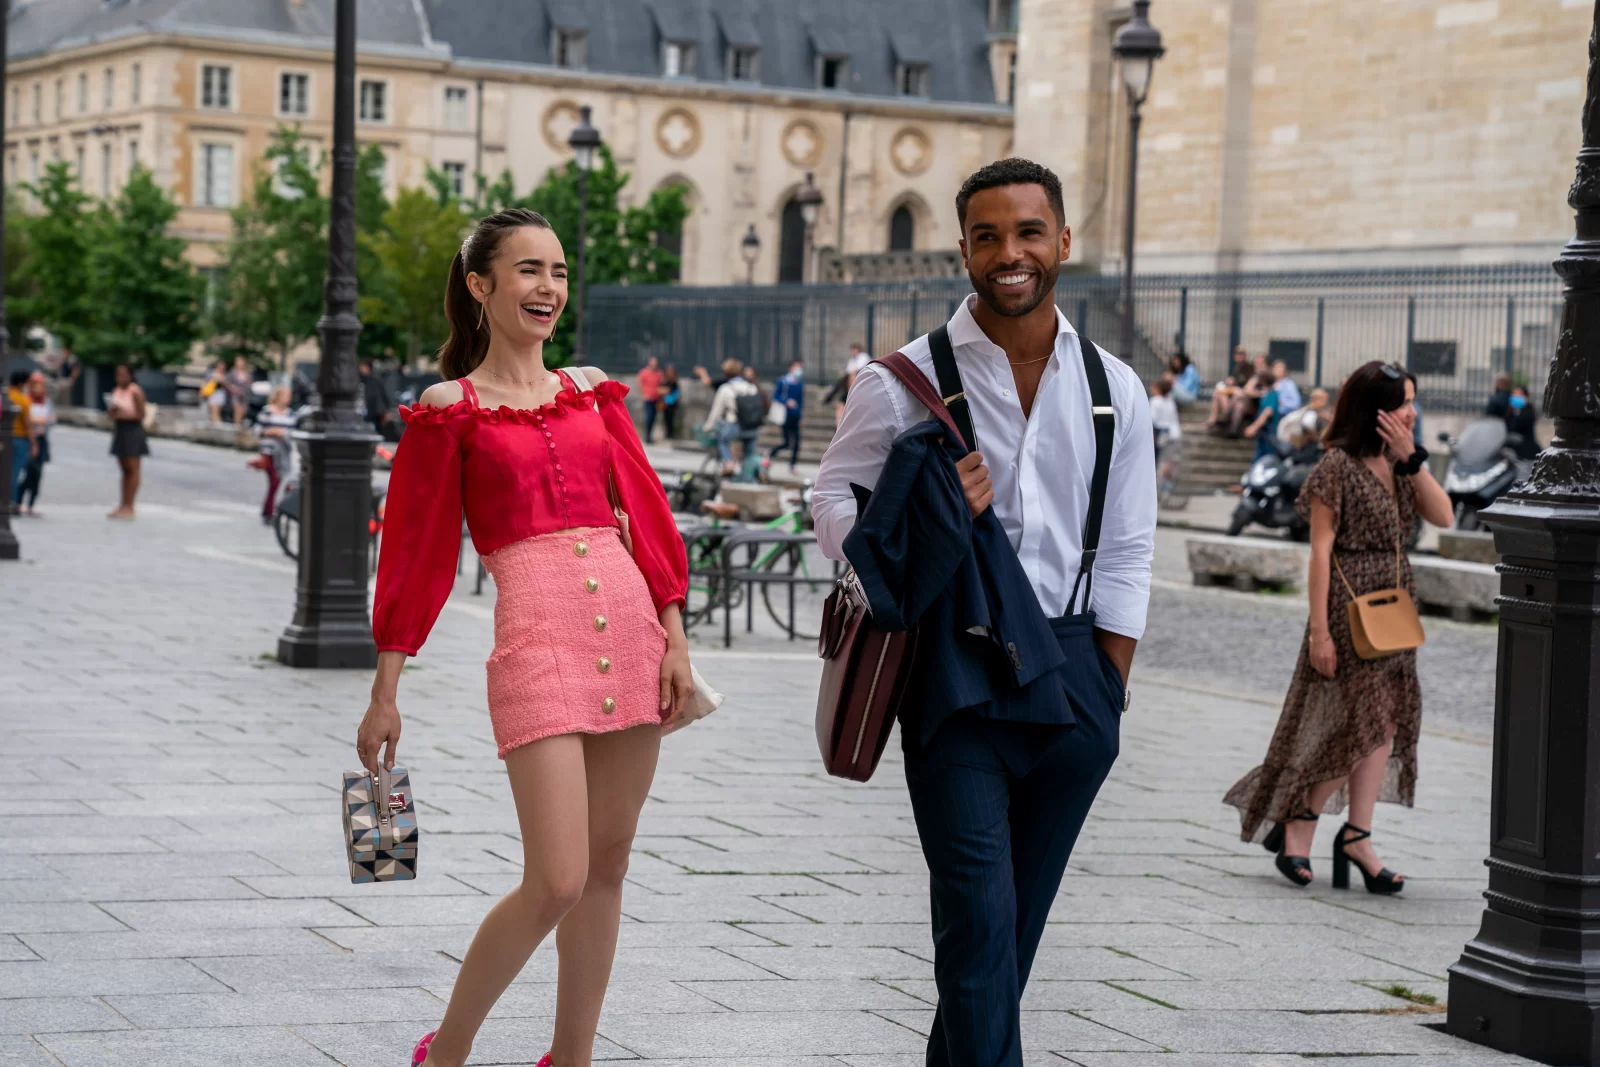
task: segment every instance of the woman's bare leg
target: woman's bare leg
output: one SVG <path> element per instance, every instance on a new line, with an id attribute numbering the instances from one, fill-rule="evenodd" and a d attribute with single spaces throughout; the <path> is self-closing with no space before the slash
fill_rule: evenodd
<path id="1" fill-rule="evenodd" d="M 1368 830 L 1372 829 L 1377 797 L 1387 771 L 1387 763 L 1391 754 L 1393 729 L 1383 745 L 1366 756 L 1355 765 L 1350 776 L 1349 825 Z M 1384 867 L 1369 838 L 1348 846 L 1347 851 L 1351 858 L 1374 875 Z"/>
<path id="2" fill-rule="evenodd" d="M 122 508 L 131 515 L 134 511 L 135 501 L 141 482 L 141 476 L 142 456 L 132 456 L 125 459 Z"/>
<path id="3" fill-rule="evenodd" d="M 588 800 L 583 736 L 563 735 L 537 741 L 512 751 L 505 759 L 523 839 L 524 867 L 522 882 L 491 909 L 473 940 L 454 985 L 447 1010 L 425 1060 L 426 1067 L 463 1067 L 484 1018 L 545 937 L 583 895 L 588 866 Z"/>
<path id="4" fill-rule="evenodd" d="M 589 778 L 589 876 L 580 902 L 560 921 L 556 935 L 559 966 L 556 1024 L 551 1058 L 557 1067 L 590 1067 L 596 1033 L 616 947 L 623 885 L 638 817 L 653 780 L 660 740 L 660 728 L 647 725 L 607 734 L 585 736 L 585 761 Z"/>
<path id="5" fill-rule="evenodd" d="M 1291 821 L 1285 824 L 1285 850 L 1288 855 L 1309 856 L 1317 823 L 1308 821 Z M 1318 783 L 1311 788 L 1308 799 L 1309 810 L 1320 814 L 1329 798 L 1345 783 L 1346 778 L 1337 778 Z"/>

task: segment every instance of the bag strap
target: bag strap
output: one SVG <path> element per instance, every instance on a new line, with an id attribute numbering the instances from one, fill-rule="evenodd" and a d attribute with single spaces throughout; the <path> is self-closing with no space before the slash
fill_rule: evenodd
<path id="1" fill-rule="evenodd" d="M 1075 581 L 1066 614 L 1077 614 L 1078 586 L 1083 585 L 1083 610 L 1088 611 L 1092 589 L 1092 573 L 1100 539 L 1115 433 L 1115 412 L 1112 404 L 1106 371 L 1098 349 L 1089 337 L 1080 331 L 1078 335 L 1084 368 L 1090 391 L 1096 446 L 1095 463 L 1091 482 L 1089 506 L 1082 538 L 1082 550 L 1079 573 Z"/>
<path id="2" fill-rule="evenodd" d="M 936 392 L 925 376 L 906 355 L 898 351 L 877 360 L 899 380 L 919 403 L 923 404 L 945 427 L 948 432 L 964 442 L 968 439 L 962 436 L 960 428 L 944 400 Z"/>
<path id="3" fill-rule="evenodd" d="M 940 325 L 927 336 L 943 404 L 956 424 L 962 441 L 970 451 L 976 450 L 976 437 L 969 404 L 965 396 L 963 384 L 948 335 L 947 325 Z"/>

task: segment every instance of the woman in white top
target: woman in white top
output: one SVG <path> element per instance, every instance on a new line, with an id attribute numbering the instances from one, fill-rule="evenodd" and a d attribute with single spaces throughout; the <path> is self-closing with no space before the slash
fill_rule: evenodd
<path id="1" fill-rule="evenodd" d="M 1158 495 L 1164 496 L 1173 489 L 1182 435 L 1177 404 L 1173 397 L 1173 378 L 1169 373 L 1156 380 L 1151 387 L 1149 405 L 1157 458 Z"/>
<path id="2" fill-rule="evenodd" d="M 760 388 L 742 376 L 744 368 L 740 361 L 729 359 L 721 365 L 726 380 L 716 389 L 710 411 L 703 427 L 705 434 L 714 435 L 724 475 L 732 474 L 736 468 L 732 458 L 732 441 L 739 437 L 745 438 L 745 456 L 749 455 L 760 427 L 764 411 L 757 411 L 754 429 L 748 432 L 744 430 L 739 410 L 739 398 L 744 397 L 756 397 L 756 407 L 760 407 Z"/>
<path id="3" fill-rule="evenodd" d="M 30 403 L 30 416 L 38 448 L 28 463 L 23 481 L 18 488 L 16 500 L 22 507 L 21 514 L 32 517 L 38 515 L 35 506 L 42 478 L 42 466 L 50 459 L 48 429 L 57 421 L 49 395 L 49 385 L 44 375 L 36 371 L 29 377 L 26 387 Z"/>

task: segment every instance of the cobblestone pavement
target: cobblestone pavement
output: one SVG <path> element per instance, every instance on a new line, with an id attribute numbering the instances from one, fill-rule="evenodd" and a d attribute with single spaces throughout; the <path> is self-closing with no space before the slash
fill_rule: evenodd
<path id="1" fill-rule="evenodd" d="M 437 1023 L 474 923 L 519 878 L 517 828 L 482 703 L 491 612 L 463 583 L 402 685 L 403 762 L 414 773 L 423 833 L 420 880 L 402 885 L 351 886 L 340 844 L 337 788 L 370 680 L 357 672 L 292 672 L 267 659 L 290 612 L 291 569 L 253 514 L 259 481 L 237 455 L 159 441 L 137 523 L 106 522 L 115 477 L 102 435 L 60 431 L 44 488 L 45 518 L 18 521 L 25 561 L 1 567 L 0 641 L 9 664 L 0 710 L 8 757 L 0 785 L 0 1065 L 399 1066 L 417 1035 Z M 1450 727 L 1425 734 L 1417 809 L 1380 808 L 1377 839 L 1387 861 L 1414 879 L 1401 899 L 1288 887 L 1258 848 L 1243 846 L 1220 793 L 1260 757 L 1277 711 L 1272 675 L 1232 693 L 1222 677 L 1161 664 L 1161 637 L 1148 663 L 1142 650 L 1120 759 L 1097 804 L 1051 917 L 1024 1007 L 1027 1062 L 1100 1067 L 1280 1067 L 1305 1062 L 1432 1067 L 1518 1062 L 1448 1038 L 1417 999 L 1445 997 L 1445 970 L 1475 930 L 1481 907 L 1490 752 L 1480 736 Z M 934 1003 L 925 880 L 897 760 L 891 757 L 870 786 L 833 781 L 819 771 L 810 722 L 817 666 L 809 651 L 757 634 L 728 652 L 697 647 L 697 664 L 730 698 L 718 715 L 668 740 L 633 858 L 617 965 L 596 1055 L 677 1067 L 916 1067 Z M 474 1063 L 532 1064 L 550 1040 L 556 957 L 542 948 L 483 1029 Z M 1196 624 L 1299 631 L 1293 612 L 1224 594 L 1182 593 Z M 1324 883 L 1333 824 L 1325 819 L 1315 855 Z"/>

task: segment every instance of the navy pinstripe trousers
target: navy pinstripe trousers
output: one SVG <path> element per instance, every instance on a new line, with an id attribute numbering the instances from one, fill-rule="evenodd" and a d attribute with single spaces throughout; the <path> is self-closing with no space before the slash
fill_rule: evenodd
<path id="1" fill-rule="evenodd" d="M 1121 702 L 1102 699 L 1074 704 L 1076 727 L 986 719 L 969 710 L 951 716 L 923 749 L 907 746 L 905 768 L 917 829 L 929 868 L 938 1004 L 926 1056 L 926 1067 L 1022 1067 L 1019 1003 L 1050 909 L 1084 819 L 1118 752 Z"/>

